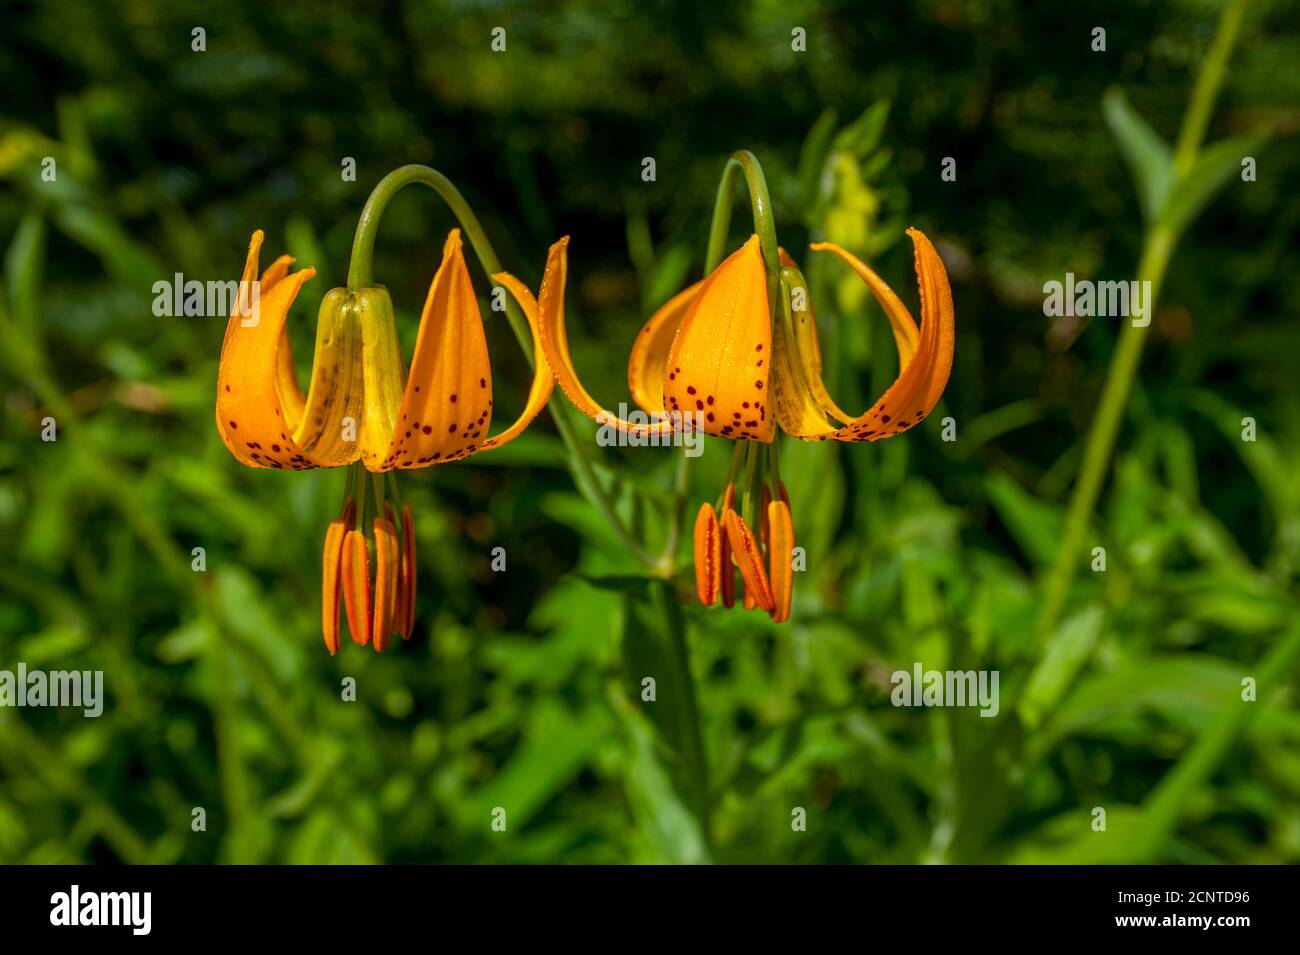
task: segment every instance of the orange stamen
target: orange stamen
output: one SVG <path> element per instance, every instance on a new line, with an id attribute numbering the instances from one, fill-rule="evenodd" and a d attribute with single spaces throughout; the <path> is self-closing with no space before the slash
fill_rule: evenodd
<path id="1" fill-rule="evenodd" d="M 719 565 L 720 569 L 722 602 L 724 607 L 728 609 L 733 608 L 735 601 L 735 570 L 729 537 L 725 532 L 720 535 L 720 548 Z M 735 493 L 734 485 L 728 485 L 724 497 L 722 521 L 725 525 L 725 515 L 733 510 Z"/>
<path id="2" fill-rule="evenodd" d="M 717 596 L 722 578 L 721 545 L 717 515 L 712 505 L 706 502 L 700 506 L 694 529 L 694 562 L 697 590 L 701 603 L 705 606 L 712 606 Z"/>
<path id="3" fill-rule="evenodd" d="M 755 604 L 770 614 L 774 608 L 774 598 L 763 563 L 760 547 L 748 525 L 735 511 L 729 511 L 725 517 L 725 526 L 735 558 L 745 585 L 745 599 L 748 607 L 751 596 Z"/>
<path id="4" fill-rule="evenodd" d="M 373 626 L 374 648 L 377 652 L 383 652 L 388 646 L 393 624 L 397 576 L 397 542 L 395 526 L 389 517 L 374 518 L 373 525 L 375 540 L 376 564 L 375 587 L 373 603 Z"/>
<path id="5" fill-rule="evenodd" d="M 773 620 L 778 623 L 783 622 L 789 617 L 793 588 L 793 575 L 792 562 L 794 535 L 791 513 L 785 500 L 775 500 L 768 505 L 767 520 L 771 535 L 769 541 L 770 580 L 774 598 Z"/>
<path id="6" fill-rule="evenodd" d="M 364 646 L 370 643 L 371 635 L 371 622 L 369 557 L 366 538 L 360 530 L 350 529 L 346 534 L 342 557 L 343 591 L 345 610 L 351 635 L 355 643 Z"/>
<path id="7" fill-rule="evenodd" d="M 344 540 L 347 529 L 345 518 L 341 517 L 331 521 L 327 529 L 324 545 L 322 587 L 322 625 L 325 644 L 332 656 L 337 652 L 339 644 L 340 576 Z"/>
<path id="8" fill-rule="evenodd" d="M 400 621 L 400 631 L 403 639 L 409 639 L 413 631 L 417 576 L 415 542 L 412 512 L 409 503 L 403 506 L 402 523 L 402 563 L 401 570 L 403 581 L 403 600 Z"/>

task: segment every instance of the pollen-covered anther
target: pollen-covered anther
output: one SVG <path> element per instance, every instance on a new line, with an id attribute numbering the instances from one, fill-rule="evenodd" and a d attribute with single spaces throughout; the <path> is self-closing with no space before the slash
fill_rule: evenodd
<path id="1" fill-rule="evenodd" d="M 711 606 L 716 600 L 724 571 L 721 564 L 722 540 L 717 516 L 712 504 L 705 502 L 700 507 L 694 527 L 694 563 L 697 591 L 701 603 L 705 606 Z"/>
<path id="2" fill-rule="evenodd" d="M 783 622 L 789 618 L 793 589 L 793 558 L 794 534 L 792 518 L 783 486 L 780 499 L 771 501 L 767 507 L 766 518 L 769 528 L 768 547 L 770 567 L 770 580 L 774 601 L 771 618 L 778 623 Z"/>
<path id="3" fill-rule="evenodd" d="M 339 647 L 339 618 L 341 591 L 340 586 L 344 544 L 349 516 L 335 518 L 329 523 L 325 538 L 322 565 L 322 630 L 325 644 L 331 655 L 335 654 Z"/>
<path id="4" fill-rule="evenodd" d="M 721 573 L 720 586 L 723 607 L 729 609 L 735 604 L 735 570 L 729 537 L 723 525 L 723 531 L 720 535 L 720 553 L 719 564 Z M 724 495 L 722 515 L 719 523 L 725 525 L 726 514 L 732 512 L 734 507 L 735 491 L 734 485 L 729 484 Z"/>
<path id="5" fill-rule="evenodd" d="M 373 603 L 373 638 L 375 652 L 383 652 L 387 647 L 394 626 L 399 568 L 397 532 L 393 521 L 391 507 L 386 507 L 386 517 L 375 519 L 373 524 L 376 558 L 375 589 Z"/>
<path id="6" fill-rule="evenodd" d="M 343 595 L 346 615 L 352 639 L 359 645 L 366 646 L 371 639 L 372 612 L 368 545 L 364 533 L 354 528 L 347 531 L 345 538 L 342 557 Z"/>
<path id="7" fill-rule="evenodd" d="M 774 608 L 774 599 L 758 542 L 749 526 L 735 511 L 729 511 L 724 519 L 725 528 L 734 557 L 745 585 L 745 601 L 753 600 L 754 605 L 771 614 Z"/>

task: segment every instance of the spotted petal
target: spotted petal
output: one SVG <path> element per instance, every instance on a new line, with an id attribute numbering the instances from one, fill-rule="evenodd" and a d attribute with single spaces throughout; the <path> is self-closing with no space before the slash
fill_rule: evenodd
<path id="1" fill-rule="evenodd" d="M 914 339 L 911 331 L 915 326 L 905 306 L 872 270 L 846 250 L 829 243 L 813 244 L 812 249 L 832 251 L 843 259 L 865 280 L 890 320 L 899 352 L 900 372 L 896 380 L 867 412 L 847 422 L 844 427 L 827 431 L 815 436 L 844 441 L 873 441 L 900 434 L 922 420 L 934 407 L 946 386 L 951 370 L 954 347 L 954 312 L 951 290 L 943 263 L 933 245 L 920 230 L 908 229 L 915 248 L 915 265 L 921 301 L 921 325 Z M 803 371 L 811 374 L 806 360 Z"/>
<path id="2" fill-rule="evenodd" d="M 668 410 L 702 415 L 706 434 L 735 439 L 749 438 L 769 443 L 774 438 L 775 416 L 769 413 L 772 336 L 766 274 L 759 248 L 759 238 L 755 234 L 706 278 L 684 314 L 667 358 L 663 396 Z"/>
<path id="3" fill-rule="evenodd" d="M 412 468 L 459 458 L 475 452 L 482 443 L 490 423 L 493 402 L 490 364 L 481 315 L 466 264 L 459 230 L 452 230 L 445 244 L 443 259 L 434 277 L 424 307 L 408 379 L 386 463 L 399 468 Z"/>
<path id="4" fill-rule="evenodd" d="M 314 275 L 314 269 L 306 268 L 287 275 L 288 260 L 278 260 L 259 282 L 254 286 L 263 234 L 260 229 L 253 234 L 241 280 L 239 300 L 228 322 L 219 361 L 216 410 L 217 429 L 228 449 L 241 462 L 252 467 L 302 469 L 315 463 L 291 437 L 293 428 L 285 413 L 294 404 L 282 405 L 281 394 L 286 387 L 279 352 L 288 312 L 302 284 Z"/>

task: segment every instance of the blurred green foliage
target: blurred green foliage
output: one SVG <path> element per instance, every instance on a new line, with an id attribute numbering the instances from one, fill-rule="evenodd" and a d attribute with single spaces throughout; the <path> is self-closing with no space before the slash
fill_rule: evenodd
<path id="1" fill-rule="evenodd" d="M 1080 567 L 1059 629 L 1037 642 L 1034 623 L 1119 323 L 1048 322 L 1041 310 L 1045 280 L 1132 278 L 1154 179 L 1134 194 L 1132 114 L 1172 140 L 1218 13 L 1209 0 L 1077 5 L 934 0 L 880 7 L 845 2 L 472 4 L 387 0 L 365 15 L 338 4 L 46 3 L 7 3 L 0 146 L 1 285 L 0 668 L 104 669 L 109 701 L 99 720 L 64 710 L 0 710 L 0 861 L 535 862 L 1300 861 L 1300 622 L 1300 392 L 1294 387 L 1300 293 L 1300 32 L 1296 2 L 1253 3 L 1213 119 L 1211 140 L 1258 136 L 1258 180 L 1223 179 L 1175 254 L 1088 542 L 1107 549 L 1105 574 Z M 319 297 L 342 281 L 352 229 L 370 187 L 397 164 L 432 163 L 462 187 L 511 271 L 535 286 L 549 242 L 572 233 L 569 334 L 587 386 L 609 404 L 623 399 L 625 356 L 644 317 L 700 271 L 714 187 L 726 156 L 742 146 L 764 161 L 783 244 L 808 266 L 832 391 L 847 408 L 865 407 L 897 373 L 886 324 L 856 282 L 805 244 L 828 236 L 866 257 L 908 302 L 916 302 L 905 225 L 936 238 L 953 278 L 958 339 L 953 377 L 938 412 L 903 438 L 869 446 L 782 444 L 782 467 L 807 560 L 789 625 L 691 606 L 689 580 L 650 584 L 575 486 L 547 415 L 508 449 L 402 478 L 417 515 L 421 588 L 415 638 L 382 658 L 348 644 L 332 659 L 319 640 L 319 548 L 344 475 L 251 471 L 228 457 L 211 422 L 223 318 L 154 318 L 151 286 L 170 277 L 235 278 L 253 228 L 319 271 L 293 310 L 295 355 L 306 358 Z M 408 341 L 451 218 L 427 195 L 410 189 L 391 206 L 375 257 Z M 1001 714 L 892 708 L 889 675 L 920 660 L 926 668 L 994 668 L 1002 674 Z M 671 505 L 675 458 L 667 451 L 595 449 L 623 515 L 657 541 Z M 504 324 L 488 320 L 501 418 L 522 404 L 529 370 Z M 730 451 L 712 438 L 692 474 L 690 502 L 714 497 Z M 658 679 L 657 703 L 640 702 L 643 675 Z M 1258 680 L 1259 702 L 1241 702 L 1242 678 Z M 508 573 L 490 571 L 494 546 L 506 548 Z M 492 27 L 507 28 L 507 51 L 490 51 Z M 790 51 L 794 26 L 807 29 L 807 53 Z M 206 548 L 207 572 L 191 572 L 191 548 Z M 944 416 L 957 420 L 957 442 L 939 440 Z M 343 678 L 356 678 L 357 703 L 340 701 Z M 791 831 L 792 808 L 807 809 L 807 832 Z M 44 417 L 57 419 L 58 441 L 40 440 Z M 940 181 L 945 156 L 957 158 L 957 181 Z M 1107 52 L 1089 47 L 1096 25 L 1107 28 Z M 1095 806 L 1107 808 L 1108 831 L 1091 830 Z M 357 182 L 339 176 L 343 157 L 356 158 Z M 641 181 L 644 156 L 656 158 L 657 181 Z M 193 808 L 206 808 L 207 831 L 191 831 Z M 1258 440 L 1242 441 L 1242 418 L 1256 419 Z"/>

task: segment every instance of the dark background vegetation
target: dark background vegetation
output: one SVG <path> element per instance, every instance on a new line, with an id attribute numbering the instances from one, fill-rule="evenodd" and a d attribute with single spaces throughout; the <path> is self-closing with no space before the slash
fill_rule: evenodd
<path id="1" fill-rule="evenodd" d="M 1216 2 L 672 3 L 82 3 L 3 3 L 0 157 L 5 354 L 0 363 L 0 667 L 104 669 L 109 703 L 98 721 L 67 710 L 0 710 L 0 861 L 919 862 L 1120 860 L 1253 863 L 1300 861 L 1300 723 L 1293 661 L 1243 704 L 1240 683 L 1295 624 L 1300 546 L 1298 363 L 1300 284 L 1300 9 L 1294 1 L 1252 4 L 1211 125 L 1211 139 L 1266 129 L 1256 182 L 1229 181 L 1176 251 L 1088 541 L 1108 549 L 1105 575 L 1082 568 L 1049 651 L 1033 639 L 1041 592 L 1120 322 L 1050 322 L 1041 311 L 1045 280 L 1132 278 L 1143 235 L 1131 177 L 1102 116 L 1102 95 L 1117 86 L 1157 132 L 1172 141 L 1218 14 Z M 290 317 L 305 362 L 320 296 L 343 279 L 355 219 L 372 185 L 395 165 L 427 162 L 452 177 L 476 208 L 508 269 L 536 287 L 548 243 L 572 234 L 569 320 L 576 361 L 592 391 L 609 404 L 625 399 L 625 358 L 641 320 L 700 270 L 713 195 L 726 155 L 744 146 L 765 163 L 783 245 L 805 260 L 807 240 L 829 235 L 859 249 L 911 304 L 916 302 L 905 225 L 925 229 L 947 259 L 957 308 L 957 362 L 943 403 L 921 428 L 878 446 L 782 446 L 799 541 L 809 553 L 789 625 L 698 608 L 681 592 L 709 772 L 710 835 L 702 836 L 672 727 L 635 692 L 644 673 L 658 672 L 661 699 L 682 699 L 684 683 L 654 669 L 653 609 L 617 583 L 638 571 L 575 487 L 548 414 L 509 449 L 402 478 L 417 515 L 421 589 L 415 639 L 383 657 L 348 644 L 332 659 L 319 640 L 319 547 L 342 490 L 343 473 L 251 471 L 231 460 L 212 427 L 213 392 L 224 318 L 154 318 L 151 287 L 162 278 L 235 279 L 252 230 L 319 270 Z M 820 264 L 813 282 L 834 391 L 850 409 L 866 407 L 896 372 L 880 314 L 844 272 Z M 428 191 L 410 189 L 392 204 L 379 239 L 375 277 L 391 288 L 407 342 L 452 218 Z M 913 665 L 1000 669 L 1001 715 L 891 707 L 889 673 Z M 672 454 L 593 448 L 625 511 L 653 539 L 669 508 Z M 488 320 L 501 417 L 521 403 L 529 370 L 504 324 Z M 730 449 L 712 440 L 693 477 L 690 509 L 716 494 Z M 842 131 L 828 177 L 807 165 L 813 128 Z M 207 573 L 190 572 L 192 547 L 207 548 Z M 59 420 L 58 442 L 39 439 L 46 414 Z M 490 51 L 492 27 L 507 28 L 507 52 Z M 489 570 L 494 546 L 507 550 L 508 573 Z M 939 440 L 942 417 L 957 420 L 958 441 Z M 790 51 L 793 27 L 807 29 L 807 53 Z M 346 676 L 357 679 L 358 703 L 339 701 Z M 508 809 L 506 833 L 488 827 L 495 806 Z M 1107 28 L 1107 52 L 1091 50 L 1092 27 Z M 44 156 L 57 159 L 57 182 L 40 181 Z M 1091 830 L 1094 806 L 1108 810 L 1108 832 Z M 1258 441 L 1241 441 L 1242 417 L 1257 420 Z M 807 832 L 791 831 L 792 808 L 807 809 Z M 357 182 L 341 181 L 342 158 L 356 158 Z M 191 51 L 193 27 L 206 28 L 206 52 Z"/>

